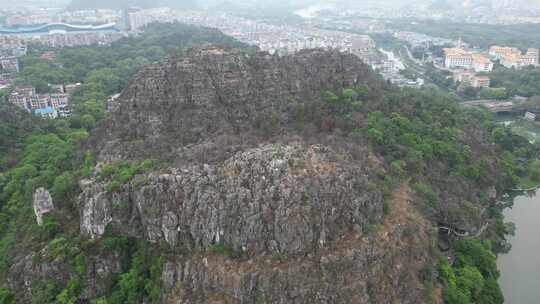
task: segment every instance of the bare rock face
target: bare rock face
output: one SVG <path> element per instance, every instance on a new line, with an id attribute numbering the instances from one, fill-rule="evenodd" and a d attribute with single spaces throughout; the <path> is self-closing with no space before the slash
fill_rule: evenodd
<path id="1" fill-rule="evenodd" d="M 81 196 L 81 234 L 98 238 L 103 231 L 142 238 L 154 243 L 167 242 L 175 252 L 183 252 L 165 259 L 162 273 L 163 303 L 208 303 L 218 299 L 218 303 L 423 303 L 425 295 L 420 274 L 430 260 L 430 224 L 409 204 L 412 199 L 408 188 L 396 194 L 391 214 L 383 218 L 383 200 L 381 192 L 373 183 L 372 164 L 351 162 L 348 155 L 342 155 L 325 146 L 297 143 L 285 145 L 270 144 L 243 152 L 219 164 L 187 167 L 137 177 L 118 192 L 108 194 L 103 183 L 88 183 Z M 233 259 L 208 250 L 219 243 L 239 256 Z"/>
<path id="2" fill-rule="evenodd" d="M 46 189 L 42 188 L 38 188 L 35 192 L 33 196 L 33 206 L 36 217 L 37 224 L 42 226 L 43 222 L 43 215 L 50 212 L 54 210 L 53 200 L 50 194 Z"/>
<path id="3" fill-rule="evenodd" d="M 98 239 L 106 235 L 136 237 L 159 245 L 168 244 L 172 253 L 164 258 L 162 277 L 162 303 L 358 303 L 423 303 L 424 290 L 420 273 L 430 260 L 429 223 L 407 203 L 414 198 L 408 196 L 396 202 L 396 212 L 390 216 L 383 215 L 384 201 L 379 181 L 385 173 L 381 163 L 364 141 L 321 134 L 312 138 L 294 133 L 291 106 L 297 101 L 320 100 L 323 91 L 371 83 L 370 69 L 354 56 L 334 51 L 312 50 L 284 57 L 260 53 L 250 55 L 216 48 L 192 49 L 186 56 L 148 67 L 137 75 L 118 100 L 118 108 L 97 129 L 88 143 L 100 163 L 118 160 L 136 161 L 149 158 L 163 161 L 166 165 L 156 172 L 139 175 L 119 187 L 108 187 L 108 181 L 96 177 L 81 183 L 82 192 L 78 200 L 80 212 L 80 232 L 84 237 Z M 258 129 L 269 122 L 275 124 L 276 136 L 260 135 Z"/>
<path id="4" fill-rule="evenodd" d="M 253 253 L 300 254 L 327 247 L 347 231 L 363 232 L 369 225 L 380 222 L 382 215 L 382 194 L 373 186 L 368 166 L 352 165 L 338 159 L 338 155 L 328 147 L 320 146 L 286 145 L 272 144 L 240 153 L 221 164 L 171 170 L 168 174 L 149 175 L 142 185 L 137 186 L 138 180 L 127 186 L 119 193 L 105 193 L 105 185 L 94 184 L 84 189 L 80 199 L 81 209 L 81 233 L 93 237 L 103 234 L 107 225 L 113 230 L 128 235 L 143 237 L 153 242 L 164 241 L 175 247 L 179 246 L 185 249 L 204 249 L 214 244 L 223 243 L 237 251 Z"/>
<path id="5" fill-rule="evenodd" d="M 396 198 L 392 204 L 396 207 L 377 228 L 369 233 L 358 233 L 353 231 L 344 234 L 333 240 L 331 248 L 321 249 L 305 256 L 289 256 L 285 255 L 257 256 L 247 259 L 229 259 L 217 254 L 185 256 L 179 256 L 166 262 L 163 268 L 162 279 L 166 295 L 164 303 L 293 303 L 297 304 L 312 303 L 352 303 L 357 304 L 380 303 L 427 303 L 426 291 L 422 283 L 421 273 L 429 261 L 429 223 L 413 210 L 406 211 L 411 207 L 407 202 L 409 198 L 408 188 L 406 184 L 397 190 Z M 402 188 L 406 194 L 401 196 Z"/>
<path id="6" fill-rule="evenodd" d="M 270 114 L 278 122 L 287 123 L 292 120 L 290 107 L 295 100 L 301 101 L 318 100 L 323 91 L 369 83 L 372 78 L 369 68 L 354 56 L 336 51 L 310 50 L 290 56 L 280 57 L 262 53 L 250 55 L 234 51 L 211 47 L 191 50 L 183 58 L 172 58 L 162 63 L 148 67 L 136 75 L 130 84 L 117 100 L 119 106 L 112 116 L 99 126 L 92 136 L 88 147 L 96 152 L 100 160 L 107 161 L 122 158 L 157 158 L 186 163 L 197 161 L 205 163 L 220 161 L 247 147 L 253 147 L 249 135 L 257 124 L 267 121 Z"/>

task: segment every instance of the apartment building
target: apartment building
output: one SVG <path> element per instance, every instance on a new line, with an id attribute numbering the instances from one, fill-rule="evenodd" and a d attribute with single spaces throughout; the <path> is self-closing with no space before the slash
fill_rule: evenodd
<path id="1" fill-rule="evenodd" d="M 539 53 L 538 49 L 530 48 L 523 54 L 518 48 L 496 46 L 492 46 L 489 51 L 489 55 L 493 58 L 499 60 L 502 65 L 508 68 L 520 68 L 528 66 L 538 66 L 539 57 Z"/>
<path id="2" fill-rule="evenodd" d="M 488 76 L 478 75 L 474 72 L 469 70 L 467 71 L 458 71 L 453 74 L 453 77 L 454 81 L 457 81 L 470 86 L 477 88 L 489 88 L 491 83 L 490 84 L 490 79 Z"/>
<path id="3" fill-rule="evenodd" d="M 491 72 L 493 69 L 494 65 L 492 61 L 486 56 L 482 54 L 475 53 L 473 54 L 472 55 L 472 61 L 473 59 L 472 68 L 473 68 L 475 72 Z"/>
<path id="4" fill-rule="evenodd" d="M 18 58 L 14 57 L 1 57 L 0 60 L 0 70 L 1 72 L 14 73 L 18 73 L 19 71 L 19 63 Z"/>
<path id="5" fill-rule="evenodd" d="M 490 86 L 490 78 L 487 76 L 483 76 L 475 75 L 472 80 L 471 86 L 477 88 L 489 88 Z"/>
<path id="6" fill-rule="evenodd" d="M 486 55 L 479 53 L 475 53 L 467 51 L 461 48 L 444 48 L 445 56 L 445 66 L 452 69 L 459 68 L 467 69 L 471 69 L 477 72 L 489 72 L 493 70 L 493 62 Z"/>
<path id="7" fill-rule="evenodd" d="M 444 48 L 445 58 L 445 66 L 452 69 L 457 68 L 463 68 L 468 69 L 472 68 L 473 64 L 473 57 L 471 52 L 468 52 L 460 48 Z"/>
<path id="8" fill-rule="evenodd" d="M 69 94 L 62 93 L 46 94 L 36 94 L 35 88 L 30 86 L 19 86 L 9 95 L 9 102 L 29 112 L 32 112 L 37 115 L 48 118 L 65 117 L 69 117 L 71 114 L 69 106 Z"/>

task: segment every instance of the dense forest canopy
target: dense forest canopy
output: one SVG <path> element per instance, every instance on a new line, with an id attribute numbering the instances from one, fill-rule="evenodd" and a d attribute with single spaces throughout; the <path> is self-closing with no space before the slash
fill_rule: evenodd
<path id="1" fill-rule="evenodd" d="M 507 94 L 511 96 L 517 95 L 527 97 L 537 96 L 540 95 L 540 67 L 527 67 L 520 69 L 509 69 L 502 66 L 497 66 L 489 75 L 491 79 L 491 86 L 495 88 L 506 88 Z"/>
<path id="2" fill-rule="evenodd" d="M 0 173 L 15 164 L 20 153 L 21 148 L 23 147 L 24 139 L 27 135 L 33 132 L 39 132 L 44 125 L 42 120 L 33 117 L 12 105 L 7 103 L 5 99 L 0 95 Z"/>

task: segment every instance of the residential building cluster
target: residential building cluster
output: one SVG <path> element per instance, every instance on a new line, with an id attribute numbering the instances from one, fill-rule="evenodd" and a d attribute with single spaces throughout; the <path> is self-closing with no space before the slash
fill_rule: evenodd
<path id="1" fill-rule="evenodd" d="M 460 47 L 450 48 L 444 48 L 445 55 L 444 62 L 446 68 L 450 69 L 454 72 L 453 79 L 462 83 L 468 84 L 474 87 L 490 87 L 490 80 L 488 76 L 476 74 L 482 72 L 488 72 L 492 71 L 494 65 L 493 61 L 498 60 L 504 66 L 508 68 L 522 68 L 528 66 L 538 66 L 539 54 L 538 49 L 529 49 L 524 54 L 517 48 L 508 47 L 492 46 L 487 54 L 466 50 Z"/>
<path id="2" fill-rule="evenodd" d="M 494 64 L 487 55 L 480 53 L 465 50 L 459 46 L 455 48 L 444 48 L 445 58 L 445 66 L 450 69 L 454 69 L 458 68 L 475 70 L 473 71 L 477 72 L 489 72 L 493 70 Z"/>
<path id="3" fill-rule="evenodd" d="M 121 10 L 103 9 L 98 9 L 96 10 L 87 10 L 63 11 L 56 15 L 56 21 L 59 22 L 77 24 L 99 24 L 116 23 L 120 23 L 123 17 Z"/>
<path id="4" fill-rule="evenodd" d="M 0 35 L 0 55 L 5 56 L 12 56 L 19 57 L 23 56 L 27 54 L 27 47 L 25 42 L 18 38 L 9 36 Z"/>
<path id="5" fill-rule="evenodd" d="M 125 36 L 121 31 L 121 22 L 123 19 L 122 11 L 110 10 L 92 10 L 72 11 L 52 9 L 35 9 L 37 10 L 22 12 L 15 12 L 7 17 L 3 25 L 0 24 L 0 45 L 26 45 L 29 43 L 37 43 L 52 47 L 58 47 L 81 46 L 95 44 L 100 44 L 104 45 L 109 44 Z"/>
<path id="6" fill-rule="evenodd" d="M 19 71 L 19 63 L 18 58 L 13 56 L 8 56 L 10 57 L 0 57 L 0 73 L 18 73 Z"/>
<path id="7" fill-rule="evenodd" d="M 34 26 L 38 25 L 56 23 L 89 24 L 99 24 L 119 22 L 122 18 L 122 12 L 119 10 L 104 9 L 92 10 L 78 10 L 74 11 L 68 10 L 59 11 L 54 9 L 37 9 L 37 10 L 25 12 L 14 12 L 7 17 L 4 23 L 6 27 Z"/>
<path id="8" fill-rule="evenodd" d="M 140 30 L 147 25 L 153 22 L 161 21 L 164 22 L 169 22 L 174 21 L 170 18 L 172 14 L 170 9 L 157 9 L 143 10 L 137 7 L 133 7 L 126 10 L 124 20 L 125 25 L 125 29 L 131 31 L 136 31 Z"/>
<path id="9" fill-rule="evenodd" d="M 125 34 L 118 32 L 103 33 L 97 32 L 86 32 L 82 33 L 57 33 L 33 35 L 0 35 L 0 45 L 2 41 L 9 40 L 15 41 L 17 45 L 25 45 L 35 43 L 56 48 L 78 46 L 84 46 L 97 44 L 102 45 L 108 45 L 117 40 L 125 37 Z"/>
<path id="10" fill-rule="evenodd" d="M 33 12 L 28 14 L 15 14 L 7 17 L 5 21 L 5 26 L 24 26 L 44 24 L 53 22 L 53 19 L 48 12 Z"/>
<path id="11" fill-rule="evenodd" d="M 453 40 L 439 37 L 435 37 L 420 33 L 403 31 L 399 31 L 394 33 L 394 37 L 399 40 L 407 42 L 412 48 L 421 47 L 427 49 L 433 46 L 455 45 L 455 42 Z"/>
<path id="12" fill-rule="evenodd" d="M 272 53 L 285 54 L 293 53 L 303 49 L 312 48 L 330 48 L 353 53 L 368 61 L 375 52 L 375 42 L 369 36 L 324 29 L 302 24 L 296 26 L 284 24 L 279 25 L 256 21 L 227 14 L 215 14 L 203 11 L 180 11 L 161 9 L 157 10 L 142 10 L 130 15 L 130 23 L 136 28 L 154 20 L 169 21 L 177 21 L 194 25 L 216 28 L 244 43 L 257 46 L 262 50 Z"/>
<path id="13" fill-rule="evenodd" d="M 0 45 L 0 90 L 7 88 L 11 86 L 15 80 L 16 76 L 20 70 L 20 66 L 18 57 L 22 56 L 26 54 L 26 47 L 22 46 L 16 45 L 12 48 L 8 45 Z"/>
<path id="14" fill-rule="evenodd" d="M 471 86 L 471 87 L 480 88 L 489 88 L 491 84 L 491 81 L 489 77 L 485 75 L 479 75 L 472 71 L 467 71 L 459 70 L 454 72 L 453 77 L 454 81 Z"/>
<path id="15" fill-rule="evenodd" d="M 492 46 L 489 50 L 489 55 L 493 58 L 500 61 L 502 65 L 508 68 L 522 68 L 528 66 L 538 66 L 539 62 L 539 50 L 537 49 L 529 48 L 524 54 L 517 48 L 496 46 Z"/>
<path id="16" fill-rule="evenodd" d="M 454 80 L 477 88 L 489 88 L 491 82 L 489 77 L 485 75 L 479 75 L 476 73 L 485 73 L 493 71 L 494 64 L 487 54 L 474 51 L 468 51 L 459 46 L 452 48 L 445 48 L 444 53 L 445 57 L 444 60 L 445 67 L 452 70 Z"/>
<path id="17" fill-rule="evenodd" d="M 340 4 L 331 6 L 315 11 L 311 8 L 299 10 L 297 14 L 314 19 L 329 19 L 330 21 L 340 19 L 386 20 L 391 19 L 402 19 L 441 20 L 459 23 L 463 22 L 468 23 L 501 24 L 536 23 L 540 23 L 540 9 L 535 1 L 529 0 L 515 1 L 517 0 L 493 0 L 491 1 L 454 1 L 444 9 L 438 8 L 434 5 L 427 5 L 421 2 L 404 4 L 394 1 L 378 1 L 377 5 L 373 5 L 373 1 L 344 1 Z"/>
<path id="18" fill-rule="evenodd" d="M 51 86 L 53 93 L 39 94 L 37 93 L 35 88 L 31 86 L 17 86 L 13 91 L 8 98 L 9 102 L 29 112 L 46 118 L 69 117 L 71 114 L 69 100 L 70 102 L 70 94 L 80 86 L 80 84 L 65 85 L 59 85 Z"/>

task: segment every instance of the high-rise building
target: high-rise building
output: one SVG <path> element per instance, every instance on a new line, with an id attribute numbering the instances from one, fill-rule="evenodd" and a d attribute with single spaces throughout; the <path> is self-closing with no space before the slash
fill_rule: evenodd
<path id="1" fill-rule="evenodd" d="M 146 14 L 145 14 L 143 10 L 139 8 L 132 8 L 128 9 L 127 17 L 128 23 L 128 30 L 133 31 L 135 31 L 141 28 L 154 21 L 152 17 Z"/>

